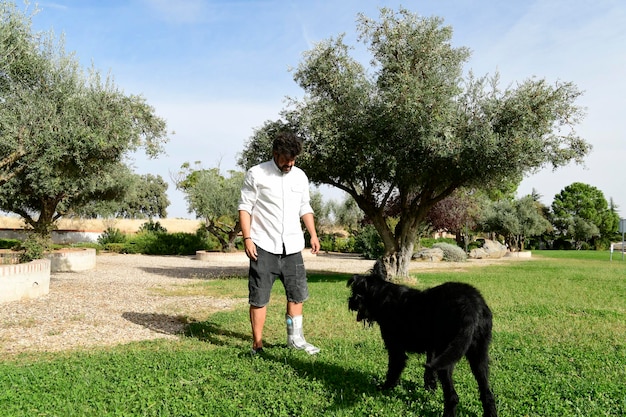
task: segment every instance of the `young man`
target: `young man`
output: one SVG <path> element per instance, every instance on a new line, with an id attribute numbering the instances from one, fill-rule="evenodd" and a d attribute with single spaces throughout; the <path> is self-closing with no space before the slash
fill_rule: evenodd
<path id="1" fill-rule="evenodd" d="M 295 160 L 302 150 L 302 142 L 295 134 L 288 132 L 280 132 L 273 141 L 273 159 L 253 167 L 247 172 L 242 189 L 238 208 L 246 255 L 250 258 L 249 276 L 249 292 L 250 318 L 253 338 L 252 353 L 256 355 L 263 347 L 262 336 L 270 294 L 274 281 L 278 277 L 284 285 L 287 299 L 286 318 L 288 347 L 304 350 L 310 354 L 317 354 L 320 349 L 305 341 L 303 334 L 303 303 L 308 297 L 308 290 L 302 253 L 305 243 L 300 221 L 301 218 L 310 236 L 311 253 L 317 254 L 320 246 L 315 229 L 313 211 L 310 205 L 309 184 L 306 174 L 300 169 L 294 166 Z"/>

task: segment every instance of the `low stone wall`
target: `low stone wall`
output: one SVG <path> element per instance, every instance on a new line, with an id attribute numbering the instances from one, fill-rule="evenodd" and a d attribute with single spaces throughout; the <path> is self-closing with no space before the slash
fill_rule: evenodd
<path id="1" fill-rule="evenodd" d="M 102 232 L 96 231 L 68 230 L 54 230 L 51 234 L 52 243 L 61 244 L 86 243 L 97 243 L 99 237 L 101 236 Z M 21 229 L 9 229 L 5 228 L 0 230 L 0 238 L 5 239 L 25 240 L 28 234 Z"/>
<path id="2" fill-rule="evenodd" d="M 48 294 L 49 290 L 51 267 L 51 261 L 48 259 L 39 259 L 26 263 L 0 265 L 0 302 L 14 301 L 29 298 L 36 298 Z"/>
<path id="3" fill-rule="evenodd" d="M 95 268 L 96 262 L 96 250 L 92 248 L 68 248 L 70 249 L 58 250 L 48 254 L 46 256 L 51 262 L 51 272 L 75 272 L 89 270 Z"/>

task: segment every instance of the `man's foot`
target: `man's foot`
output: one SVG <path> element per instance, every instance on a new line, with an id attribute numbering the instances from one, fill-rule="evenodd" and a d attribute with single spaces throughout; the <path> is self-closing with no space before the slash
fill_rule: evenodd
<path id="1" fill-rule="evenodd" d="M 250 352 L 250 355 L 253 357 L 260 355 L 263 353 L 263 348 L 261 347 L 257 348 L 252 348 Z"/>
<path id="2" fill-rule="evenodd" d="M 302 338 L 288 339 L 287 347 L 305 351 L 310 355 L 316 354 L 320 352 L 319 348 L 307 342 Z"/>

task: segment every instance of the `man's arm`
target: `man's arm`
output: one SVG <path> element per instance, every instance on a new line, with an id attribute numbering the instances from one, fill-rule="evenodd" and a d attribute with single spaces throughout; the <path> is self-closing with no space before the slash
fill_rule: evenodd
<path id="1" fill-rule="evenodd" d="M 305 226 L 311 237 L 310 241 L 311 249 L 311 254 L 318 254 L 320 247 L 320 245 L 315 228 L 314 216 L 313 213 L 307 213 L 302 216 L 302 220 Z"/>
<path id="2" fill-rule="evenodd" d="M 250 213 L 245 210 L 239 210 L 239 221 L 244 241 L 244 246 L 246 254 L 249 258 L 256 261 L 257 259 L 257 253 L 256 246 L 252 240 L 250 236 L 251 222 L 251 217 Z"/>

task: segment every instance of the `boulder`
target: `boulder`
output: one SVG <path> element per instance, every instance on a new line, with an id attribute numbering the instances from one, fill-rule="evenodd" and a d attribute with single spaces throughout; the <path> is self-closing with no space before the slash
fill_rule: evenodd
<path id="1" fill-rule="evenodd" d="M 470 251 L 469 257 L 473 259 L 484 259 L 488 258 L 493 259 L 502 258 L 507 252 L 506 246 L 496 241 L 484 239 L 484 243 L 482 247 L 474 249 Z"/>
<path id="2" fill-rule="evenodd" d="M 425 248 L 413 254 L 412 260 L 421 261 L 439 262 L 443 260 L 444 254 L 443 250 L 439 248 Z"/>

